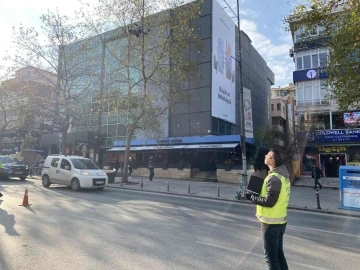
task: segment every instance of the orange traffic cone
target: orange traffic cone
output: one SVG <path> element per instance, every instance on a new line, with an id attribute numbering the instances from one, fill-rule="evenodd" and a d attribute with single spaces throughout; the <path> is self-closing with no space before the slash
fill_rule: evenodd
<path id="1" fill-rule="evenodd" d="M 32 204 L 29 204 L 28 199 L 28 191 L 26 188 L 25 192 L 22 205 L 19 206 L 29 206 Z"/>

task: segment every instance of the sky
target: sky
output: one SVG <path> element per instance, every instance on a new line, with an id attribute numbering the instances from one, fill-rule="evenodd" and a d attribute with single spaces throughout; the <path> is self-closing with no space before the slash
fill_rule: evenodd
<path id="1" fill-rule="evenodd" d="M 275 75 L 275 86 L 285 86 L 291 83 L 294 64 L 288 53 L 292 45 L 291 35 L 283 30 L 284 26 L 282 20 L 290 11 L 296 0 L 239 0 L 240 6 L 241 29 L 246 32 L 252 41 L 253 45 L 265 60 Z M 1 36 L 0 49 L 0 63 L 5 64 L 1 60 L 5 55 L 5 50 L 11 50 L 10 36 L 12 31 L 12 27 L 22 24 L 25 26 L 38 26 L 40 22 L 39 16 L 48 9 L 53 10 L 58 9 L 61 14 L 70 14 L 82 7 L 87 3 L 98 2 L 95 0 L 32 0 L 0 0 L 0 32 Z M 236 8 L 236 0 L 225 0 L 228 4 Z M 226 5 L 224 0 L 218 0 L 222 7 Z"/>

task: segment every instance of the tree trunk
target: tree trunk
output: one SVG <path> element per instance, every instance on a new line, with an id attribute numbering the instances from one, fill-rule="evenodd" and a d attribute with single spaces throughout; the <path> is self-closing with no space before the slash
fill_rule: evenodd
<path id="1" fill-rule="evenodd" d="M 124 161 L 123 165 L 122 178 L 122 183 L 128 183 L 128 164 L 130 149 L 131 140 L 133 132 L 134 131 L 130 130 L 127 137 L 126 138 L 126 145 Z"/>

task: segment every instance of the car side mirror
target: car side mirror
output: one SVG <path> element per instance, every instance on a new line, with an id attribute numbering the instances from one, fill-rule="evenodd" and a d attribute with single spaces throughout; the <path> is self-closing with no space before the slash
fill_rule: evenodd
<path id="1" fill-rule="evenodd" d="M 70 166 L 65 166 L 65 170 L 70 170 Z"/>

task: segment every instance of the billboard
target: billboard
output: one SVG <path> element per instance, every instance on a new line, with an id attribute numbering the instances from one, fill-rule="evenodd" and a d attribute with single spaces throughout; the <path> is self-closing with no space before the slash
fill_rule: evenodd
<path id="1" fill-rule="evenodd" d="M 254 138 L 253 129 L 253 120 L 252 109 L 251 92 L 250 90 L 244 87 L 243 89 L 244 91 L 243 98 L 244 106 L 245 126 L 245 136 L 248 138 Z"/>
<path id="2" fill-rule="evenodd" d="M 235 25 L 232 20 L 216 0 L 213 0 L 212 23 L 212 116 L 222 119 L 229 122 L 236 123 L 235 114 L 235 54 Z"/>
<path id="3" fill-rule="evenodd" d="M 349 113 L 344 113 L 344 124 L 349 125 L 356 125 L 360 123 L 360 112 L 347 112 Z"/>

